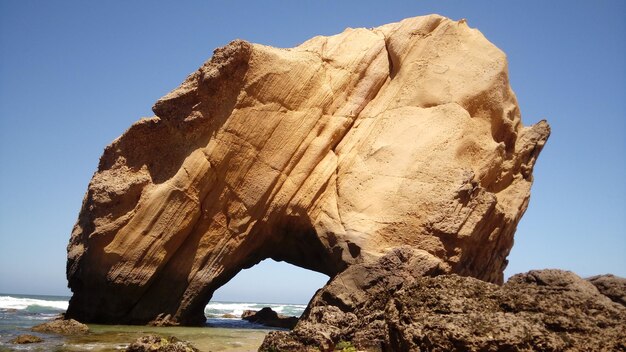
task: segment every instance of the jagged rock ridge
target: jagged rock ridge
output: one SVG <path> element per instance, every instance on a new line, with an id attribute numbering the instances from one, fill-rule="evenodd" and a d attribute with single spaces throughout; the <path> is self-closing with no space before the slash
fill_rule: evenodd
<path id="1" fill-rule="evenodd" d="M 243 269 L 269 257 L 334 276 L 355 263 L 367 263 L 401 245 L 421 249 L 439 263 L 442 271 L 465 275 L 500 284 L 516 226 L 528 204 L 534 163 L 551 130 L 545 121 L 524 128 L 514 94 L 509 87 L 506 56 L 468 24 L 434 16 L 417 17 L 371 29 L 350 29 L 332 37 L 315 37 L 293 49 L 279 49 L 237 40 L 215 51 L 212 58 L 153 106 L 154 117 L 141 119 L 106 148 L 89 186 L 68 247 L 67 277 L 73 293 L 67 316 L 86 322 L 114 323 L 203 324 L 203 310 L 214 291 Z"/>

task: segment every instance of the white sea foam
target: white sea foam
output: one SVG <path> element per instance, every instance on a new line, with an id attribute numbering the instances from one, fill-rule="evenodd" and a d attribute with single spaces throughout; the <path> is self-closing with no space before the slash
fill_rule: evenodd
<path id="1" fill-rule="evenodd" d="M 7 296 L 0 296 L 0 309 L 11 309 L 22 310 L 27 309 L 30 307 L 45 307 L 52 308 L 60 310 L 67 310 L 69 302 L 67 301 L 61 301 L 57 300 L 53 301 L 29 298 L 22 298 Z"/>
<path id="2" fill-rule="evenodd" d="M 210 317 L 220 317 L 223 315 L 228 314 L 240 317 L 245 310 L 259 310 L 265 307 L 269 307 L 280 314 L 300 316 L 307 305 L 291 304 L 272 304 L 245 302 L 210 302 L 205 309 L 205 314 Z M 57 310 L 62 311 L 67 310 L 69 301 L 64 300 L 48 300 L 22 297 L 0 296 L 0 309 L 12 309 L 19 310 L 40 311 L 39 307 L 45 310 Z"/>
<path id="3" fill-rule="evenodd" d="M 215 302 L 211 302 L 205 307 L 205 312 L 211 314 L 229 314 L 234 315 L 238 317 L 242 315 L 245 310 L 258 310 L 262 308 L 258 304 L 250 303 L 235 303 Z"/>

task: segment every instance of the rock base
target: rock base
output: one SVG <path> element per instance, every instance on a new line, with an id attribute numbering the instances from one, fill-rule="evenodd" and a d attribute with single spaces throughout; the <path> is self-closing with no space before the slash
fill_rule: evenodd
<path id="1" fill-rule="evenodd" d="M 337 277 L 314 297 L 309 307 L 293 331 L 269 333 L 259 351 L 305 351 L 309 349 L 334 350 L 340 341 L 349 341 L 356 349 L 370 351 L 530 351 L 626 351 L 626 307 L 611 300 L 589 282 L 570 272 L 558 270 L 540 270 L 514 276 L 502 287 L 472 278 L 452 275 L 413 277 L 402 275 L 415 268 L 416 263 L 424 263 L 417 254 L 405 250 L 393 252 L 381 259 L 378 269 L 353 266 Z"/>

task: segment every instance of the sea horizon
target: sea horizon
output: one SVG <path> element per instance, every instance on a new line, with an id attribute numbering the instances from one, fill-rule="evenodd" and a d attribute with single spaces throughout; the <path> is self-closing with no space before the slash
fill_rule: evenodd
<path id="1" fill-rule="evenodd" d="M 208 303 L 214 302 L 227 303 L 244 303 L 267 304 L 277 304 L 300 305 L 308 305 L 308 302 L 280 302 L 276 301 L 276 302 L 261 301 L 241 300 L 235 300 L 221 299 L 219 300 L 212 300 Z M 64 298 L 71 299 L 72 295 L 45 294 L 23 293 L 16 293 L 0 292 L 0 296 L 17 296 L 40 297 L 47 297 Z"/>

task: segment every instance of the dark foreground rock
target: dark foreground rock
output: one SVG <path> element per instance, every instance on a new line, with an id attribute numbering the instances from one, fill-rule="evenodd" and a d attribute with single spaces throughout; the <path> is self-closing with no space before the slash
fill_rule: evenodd
<path id="1" fill-rule="evenodd" d="M 15 344 L 23 344 L 38 343 L 43 341 L 40 337 L 32 335 L 27 334 L 23 334 L 10 341 L 10 343 Z"/>
<path id="2" fill-rule="evenodd" d="M 454 275 L 435 276 L 438 270 L 425 254 L 407 248 L 394 251 L 380 259 L 378 265 L 354 265 L 332 280 L 330 284 L 318 292 L 292 332 L 270 332 L 259 350 L 304 351 L 311 349 L 333 350 L 339 341 L 348 341 L 359 350 L 374 351 L 626 351 L 626 308 L 612 301 L 589 282 L 570 272 L 555 270 L 540 270 L 514 276 L 503 286 L 487 283 L 473 278 Z M 412 275 L 421 272 L 424 276 Z"/>
<path id="3" fill-rule="evenodd" d="M 76 335 L 85 334 L 89 333 L 89 329 L 86 325 L 79 322 L 73 319 L 66 320 L 55 320 L 31 327 L 31 331 L 42 333 L 51 333 L 65 335 Z"/>
<path id="4" fill-rule="evenodd" d="M 261 324 L 270 327 L 276 327 L 280 328 L 293 329 L 298 322 L 298 318 L 294 316 L 287 316 L 279 314 L 273 310 L 269 307 L 264 307 L 259 311 L 249 310 L 245 310 L 242 315 L 241 318 L 250 322 L 255 323 Z"/>
<path id="5" fill-rule="evenodd" d="M 594 276 L 587 279 L 590 282 L 603 294 L 608 297 L 612 300 L 626 307 L 626 278 L 619 277 L 609 274 L 604 275 Z"/>
<path id="6" fill-rule="evenodd" d="M 147 335 L 139 338 L 126 349 L 126 352 L 198 352 L 199 350 L 192 346 L 190 343 L 178 340 L 176 337 L 165 338 L 157 335 Z"/>

